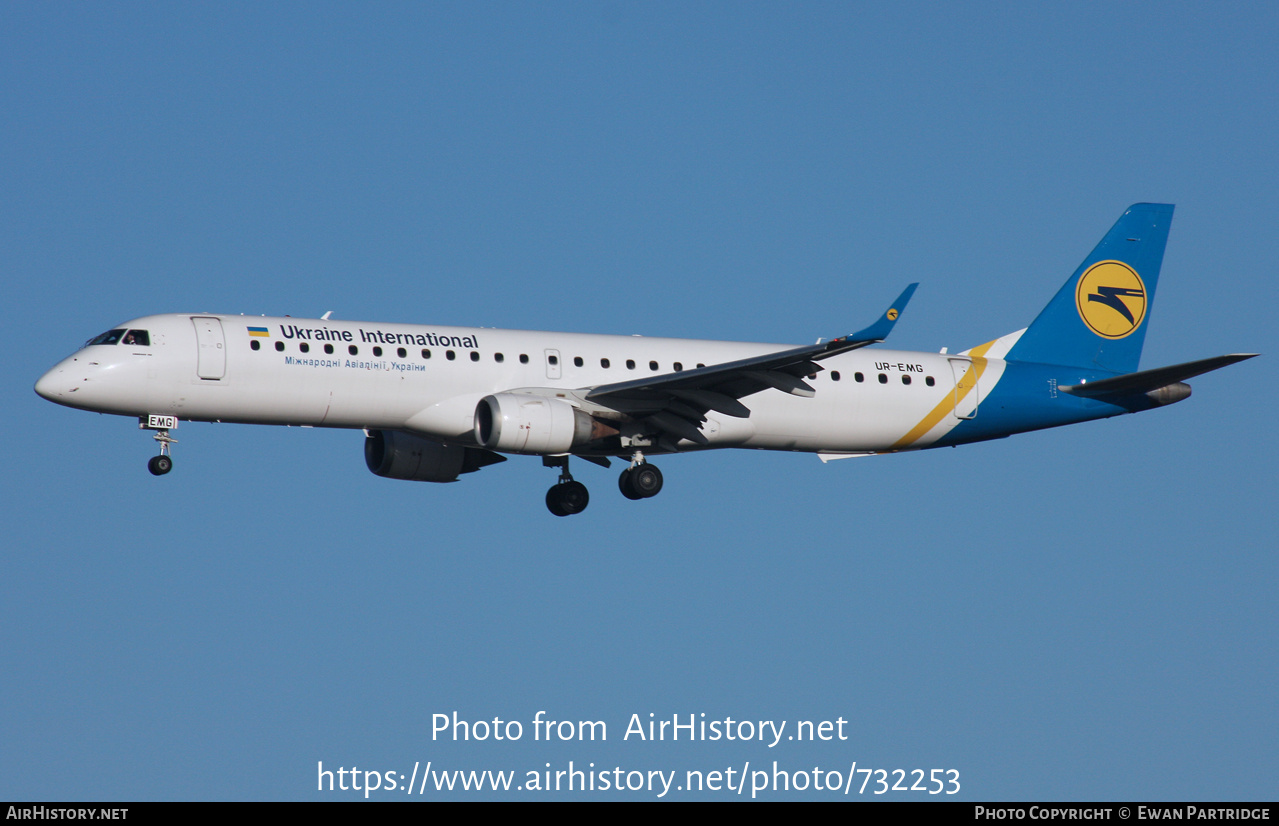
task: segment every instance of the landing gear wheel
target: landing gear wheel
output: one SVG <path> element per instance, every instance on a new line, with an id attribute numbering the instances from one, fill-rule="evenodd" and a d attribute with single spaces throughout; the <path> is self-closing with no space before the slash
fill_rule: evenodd
<path id="1" fill-rule="evenodd" d="M 148 460 L 148 469 L 150 473 L 156 476 L 164 475 L 171 471 L 173 465 L 173 461 L 170 455 L 171 446 L 178 441 L 171 437 L 168 429 L 161 427 L 150 427 L 157 430 L 153 440 L 159 443 L 160 454 Z M 164 419 L 171 420 L 171 425 L 176 427 L 176 418 L 167 416 L 150 416 L 148 417 L 140 417 L 139 426 L 145 428 L 149 428 L 148 419 Z"/>
<path id="2" fill-rule="evenodd" d="M 551 513 L 557 516 L 565 516 L 577 514 L 585 510 L 589 502 L 589 493 L 586 487 L 581 482 L 569 481 L 554 485 L 548 491 L 546 497 L 546 504 Z"/>
<path id="3" fill-rule="evenodd" d="M 630 469 L 630 485 L 640 498 L 649 498 L 659 493 L 663 485 L 663 478 L 659 469 L 651 464 L 645 463 Z"/>
<path id="4" fill-rule="evenodd" d="M 644 463 L 632 467 L 624 471 L 619 478 L 619 489 L 626 498 L 634 500 L 649 498 L 656 495 L 663 487 L 663 478 L 659 469 L 653 465 Z"/>
<path id="5" fill-rule="evenodd" d="M 632 485 L 632 469 L 628 468 L 622 472 L 618 479 L 620 492 L 628 499 L 636 501 L 644 497 L 635 490 Z"/>

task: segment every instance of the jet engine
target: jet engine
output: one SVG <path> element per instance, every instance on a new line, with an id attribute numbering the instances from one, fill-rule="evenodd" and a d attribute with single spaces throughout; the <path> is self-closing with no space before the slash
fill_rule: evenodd
<path id="1" fill-rule="evenodd" d="M 487 449 L 513 453 L 547 455 L 569 453 L 573 448 L 615 432 L 564 400 L 511 393 L 501 393 L 484 397 L 476 407 L 474 433 L 476 440 Z"/>
<path id="2" fill-rule="evenodd" d="M 365 443 L 365 460 L 370 471 L 381 477 L 397 479 L 434 482 L 453 482 L 461 474 L 475 471 L 484 466 L 505 461 L 505 457 L 486 450 L 446 444 L 404 432 L 375 430 L 368 431 Z"/>

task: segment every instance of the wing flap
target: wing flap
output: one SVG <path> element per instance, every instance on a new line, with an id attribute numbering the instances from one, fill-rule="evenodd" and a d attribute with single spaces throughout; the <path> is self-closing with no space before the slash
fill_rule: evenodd
<path id="1" fill-rule="evenodd" d="M 671 389 L 670 394 L 678 399 L 682 399 L 706 410 L 712 410 L 731 417 L 740 418 L 747 418 L 751 415 L 749 408 L 731 396 L 707 390 L 679 389 Z"/>
<path id="2" fill-rule="evenodd" d="M 780 370 L 771 370 L 769 371 L 747 371 L 745 375 L 781 391 L 802 397 L 811 398 L 816 395 L 815 388 L 791 374 Z"/>

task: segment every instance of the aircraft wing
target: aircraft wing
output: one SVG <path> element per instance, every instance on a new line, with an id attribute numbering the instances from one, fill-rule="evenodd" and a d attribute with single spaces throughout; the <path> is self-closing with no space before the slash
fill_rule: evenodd
<path id="1" fill-rule="evenodd" d="M 816 391 L 802 379 L 824 369 L 817 362 L 835 355 L 883 341 L 891 331 L 918 285 L 912 282 L 875 323 L 859 332 L 811 345 L 714 365 L 589 388 L 583 393 L 586 401 L 641 418 L 664 435 L 673 437 L 671 444 L 681 439 L 707 445 L 707 438 L 699 431 L 707 412 L 712 410 L 728 416 L 748 418 L 751 410 L 739 399 L 770 388 L 804 397 L 813 397 Z"/>

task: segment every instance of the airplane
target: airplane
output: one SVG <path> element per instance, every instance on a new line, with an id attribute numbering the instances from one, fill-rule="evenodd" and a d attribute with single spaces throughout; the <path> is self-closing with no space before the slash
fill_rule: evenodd
<path id="1" fill-rule="evenodd" d="M 1189 397 L 1187 379 L 1258 355 L 1242 352 L 1138 372 L 1139 361 L 1174 207 L 1142 203 L 1128 208 L 1030 326 L 956 354 L 867 349 L 886 340 L 919 285 L 911 283 L 874 323 L 858 332 L 805 346 L 347 321 L 191 313 L 134 318 L 100 334 L 44 374 L 34 386 L 40 397 L 73 408 L 138 418 L 140 429 L 152 430 L 160 452 L 147 463 L 152 475 L 172 470 L 172 430 L 183 420 L 363 429 L 366 466 L 379 477 L 444 483 L 505 460 L 508 454 L 538 456 L 561 475 L 545 496 L 548 509 L 558 517 L 581 513 L 589 502 L 588 489 L 569 474 L 570 456 L 609 468 L 613 457 L 628 463 L 619 476 L 619 491 L 630 500 L 650 499 L 664 484 L 651 456 L 721 448 L 747 448 L 815 453 L 822 461 L 964 444 L 1166 406 Z"/>

